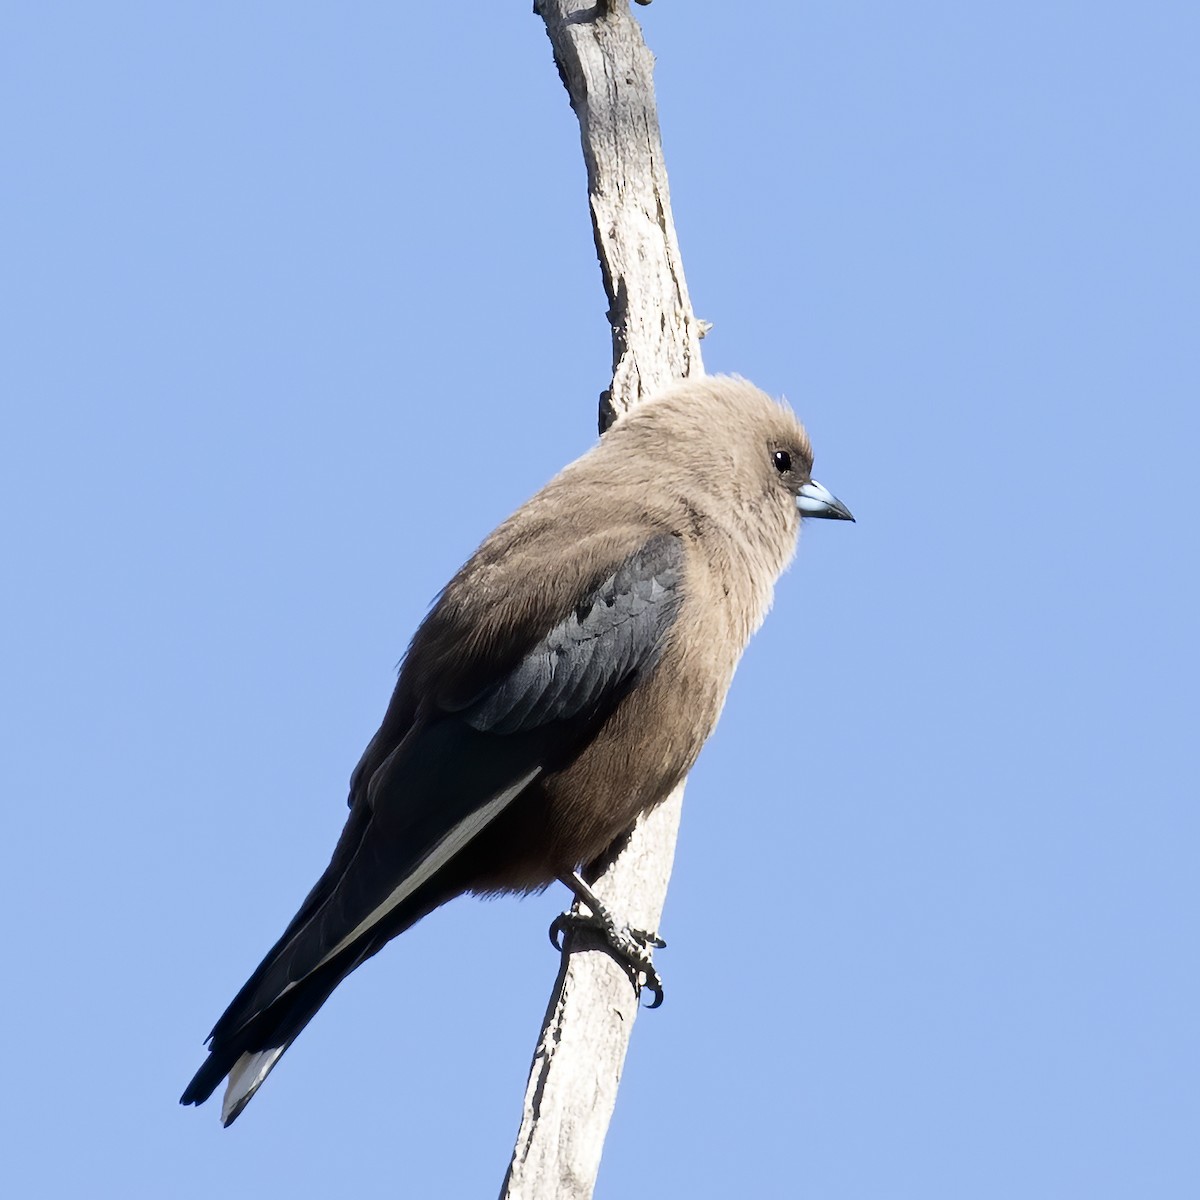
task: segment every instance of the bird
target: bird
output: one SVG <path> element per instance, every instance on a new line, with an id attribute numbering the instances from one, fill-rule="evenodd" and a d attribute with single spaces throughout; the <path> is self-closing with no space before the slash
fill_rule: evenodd
<path id="1" fill-rule="evenodd" d="M 616 950 L 662 994 L 649 954 L 657 935 L 622 927 L 580 873 L 674 788 L 691 769 L 720 715 L 738 660 L 770 607 L 775 583 L 793 556 L 804 518 L 855 520 L 846 506 L 813 479 L 810 437 L 789 408 L 737 376 L 707 376 L 676 383 L 622 413 L 594 447 L 570 464 L 490 534 L 439 594 L 408 646 L 385 716 L 350 777 L 348 818 L 327 866 L 280 937 L 220 1017 L 207 1040 L 208 1055 L 181 1097 L 181 1104 L 201 1104 L 227 1079 L 220 1120 L 228 1127 L 241 1113 L 290 1045 L 347 975 L 430 912 L 461 894 L 537 893 L 559 880 L 571 888 Z"/>

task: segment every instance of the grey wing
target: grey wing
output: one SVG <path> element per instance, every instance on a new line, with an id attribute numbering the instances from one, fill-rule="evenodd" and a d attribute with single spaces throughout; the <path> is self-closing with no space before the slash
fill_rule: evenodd
<path id="1" fill-rule="evenodd" d="M 406 926 L 400 919 L 406 902 L 472 840 L 542 771 L 553 769 L 566 748 L 580 744 L 605 718 L 631 686 L 656 666 L 683 599 L 683 548 L 678 536 L 663 534 L 651 537 L 570 611 L 513 667 L 465 703 L 423 715 L 366 782 L 365 797 L 356 802 L 333 859 L 290 925 L 214 1028 L 214 1041 L 232 1034 L 315 971 L 340 958 L 357 961 L 364 943 L 389 939 Z"/>
<path id="2" fill-rule="evenodd" d="M 647 675 L 657 663 L 682 600 L 683 550 L 679 537 L 668 534 L 654 536 L 576 606 L 509 672 L 458 709 L 459 717 L 473 729 L 502 736 L 518 734 L 587 717 L 620 697 L 635 677 Z"/>

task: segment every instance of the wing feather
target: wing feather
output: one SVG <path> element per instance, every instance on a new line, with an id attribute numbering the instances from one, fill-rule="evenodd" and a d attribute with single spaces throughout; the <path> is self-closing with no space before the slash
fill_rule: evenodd
<path id="1" fill-rule="evenodd" d="M 371 751 L 378 766 L 354 785 L 351 814 L 331 864 L 284 933 L 214 1028 L 211 1047 L 235 1058 L 275 1048 L 267 1012 L 289 992 L 340 957 L 350 969 L 401 928 L 392 913 L 439 872 L 540 774 L 554 763 L 563 745 L 577 745 L 601 724 L 633 684 L 656 666 L 683 598 L 684 552 L 678 536 L 663 534 L 652 537 L 610 571 L 509 669 L 489 682 L 466 703 L 434 705 L 408 726 L 390 749 L 376 737 Z M 245 1077 L 256 1088 L 276 1058 L 244 1059 Z M 309 1017 L 298 1022 L 293 997 L 279 1008 L 287 1011 L 290 1038 Z M 318 1007 L 331 988 L 314 988 Z"/>

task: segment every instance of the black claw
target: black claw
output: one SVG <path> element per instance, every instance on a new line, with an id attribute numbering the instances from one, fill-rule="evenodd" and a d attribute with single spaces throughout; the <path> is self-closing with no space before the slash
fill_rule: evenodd
<path id="1" fill-rule="evenodd" d="M 664 997 L 664 993 L 661 981 L 656 974 L 653 980 L 648 978 L 645 984 L 644 989 L 653 993 L 654 998 L 652 1002 L 646 1006 L 649 1011 L 660 1007 L 663 1002 Z M 638 988 L 640 992 L 644 988 Z"/>

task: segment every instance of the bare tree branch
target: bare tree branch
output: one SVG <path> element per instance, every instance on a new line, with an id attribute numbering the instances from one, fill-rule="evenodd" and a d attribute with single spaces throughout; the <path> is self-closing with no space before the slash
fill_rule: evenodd
<path id="1" fill-rule="evenodd" d="M 613 341 L 613 382 L 601 399 L 600 428 L 605 429 L 615 415 L 676 380 L 703 373 L 699 343 L 704 328 L 692 312 L 672 217 L 652 80 L 653 59 L 625 0 L 535 0 L 535 11 L 543 18 L 570 102 L 579 119 L 594 234 L 609 310 Z M 626 971 L 604 951 L 587 951 L 586 935 L 570 935 L 527 1084 L 522 1124 L 500 1200 L 583 1200 L 592 1194 L 638 1003 Z M 673 862 L 683 786 L 641 822 L 594 876 L 595 891 L 630 926 L 657 929 Z"/>
<path id="2" fill-rule="evenodd" d="M 559 70 L 580 126 L 595 241 L 607 298 L 613 341 L 612 405 L 619 412 L 672 382 L 703 371 L 699 343 L 703 330 L 692 312 L 672 217 L 653 87 L 653 58 L 624 0 L 588 4 L 580 0 L 539 0 L 535 7 L 545 21 Z"/>

